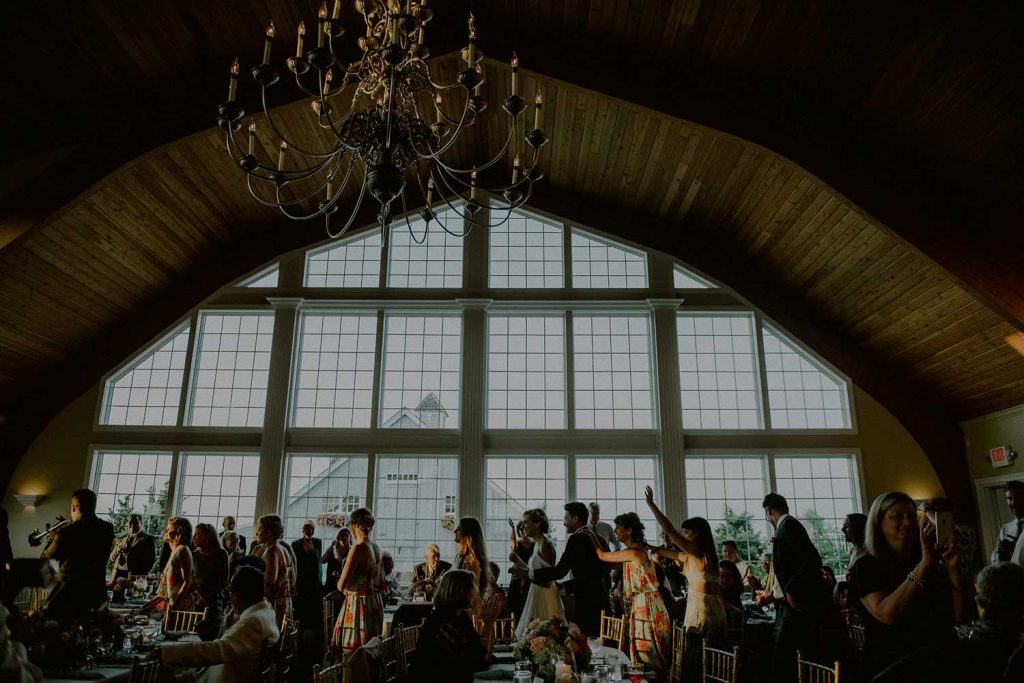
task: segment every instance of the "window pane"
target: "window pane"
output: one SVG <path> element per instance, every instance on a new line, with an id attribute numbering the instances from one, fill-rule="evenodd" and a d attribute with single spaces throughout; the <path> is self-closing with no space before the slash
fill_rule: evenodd
<path id="1" fill-rule="evenodd" d="M 294 394 L 292 404 L 292 425 L 298 427 L 324 427 L 329 428 L 370 427 L 377 323 L 377 314 L 329 313 L 325 314 L 304 314 L 301 319 Z"/>
<path id="2" fill-rule="evenodd" d="M 564 269 L 561 227 L 524 214 L 513 213 L 507 222 L 489 230 L 489 283 L 492 288 L 564 288 Z"/>
<path id="3" fill-rule="evenodd" d="M 713 285 L 679 265 L 674 268 L 674 287 L 677 289 L 702 289 L 713 288 Z"/>
<path id="4" fill-rule="evenodd" d="M 502 569 L 501 583 L 508 583 L 510 529 L 507 522 L 509 518 L 518 523 L 526 509 L 543 508 L 549 518 L 551 536 L 560 541 L 556 543 L 556 550 L 560 553 L 565 547 L 565 529 L 563 525 L 564 506 L 566 502 L 566 460 L 561 456 L 541 457 L 487 457 L 486 526 L 485 533 L 489 558 Z"/>
<path id="5" fill-rule="evenodd" d="M 579 230 L 572 230 L 572 260 L 573 288 L 644 288 L 648 287 L 646 254 L 616 243 Z"/>
<path id="6" fill-rule="evenodd" d="M 395 219 L 389 234 L 390 243 L 388 277 L 388 287 L 414 288 L 462 288 L 463 252 L 463 219 L 452 210 L 437 211 L 438 220 L 430 222 L 429 226 L 420 218 L 410 218 L 408 226 L 405 219 Z M 443 229 L 439 222 L 445 225 L 455 236 Z"/>
<path id="7" fill-rule="evenodd" d="M 762 328 L 769 401 L 772 427 L 782 429 L 833 429 L 849 428 L 851 424 L 845 382 L 826 370 L 781 334 L 764 324 Z"/>
<path id="8" fill-rule="evenodd" d="M 277 288 L 279 280 L 279 267 L 276 263 L 274 266 L 258 273 L 249 279 L 244 281 L 239 284 L 240 287 L 249 288 Z"/>
<path id="9" fill-rule="evenodd" d="M 236 518 L 236 531 L 245 536 L 250 543 L 254 543 L 253 528 L 259 459 L 259 455 L 230 453 L 222 454 L 200 453 L 183 454 L 184 474 L 182 478 L 183 492 L 177 514 L 188 518 L 194 526 L 199 523 L 209 523 L 220 529 L 223 516 L 230 515 Z"/>
<path id="10" fill-rule="evenodd" d="M 114 523 L 117 536 L 126 532 L 128 519 L 132 513 L 143 515 L 143 531 L 160 537 L 166 520 L 167 501 L 172 460 L 172 452 L 122 451 L 96 451 L 95 462 L 91 487 L 97 494 L 97 515 Z"/>
<path id="11" fill-rule="evenodd" d="M 575 427 L 582 429 L 650 429 L 654 427 L 649 317 L 644 315 L 596 315 L 576 314 L 573 319 L 575 402 Z"/>
<path id="12" fill-rule="evenodd" d="M 309 519 L 314 523 L 316 530 L 315 536 L 324 540 L 325 549 L 334 540 L 340 527 L 347 524 L 348 515 L 354 510 L 366 505 L 368 458 L 363 455 L 288 455 L 289 472 L 286 484 L 286 506 L 284 511 L 285 539 L 300 539 L 302 524 Z"/>
<path id="13" fill-rule="evenodd" d="M 645 525 L 648 542 L 658 544 L 657 524 L 644 499 L 644 488 L 650 485 L 658 495 L 657 456 L 598 456 L 592 457 L 576 456 L 577 499 L 584 503 L 597 502 L 600 506 L 600 518 L 614 528 L 614 518 L 618 515 L 634 511 Z"/>
<path id="14" fill-rule="evenodd" d="M 388 428 L 428 428 L 453 429 L 459 426 L 460 359 L 461 355 L 461 317 L 446 315 L 410 315 L 388 314 L 385 320 L 385 342 L 381 417 L 380 426 Z"/>
<path id="15" fill-rule="evenodd" d="M 769 549 L 768 541 L 772 535 L 761 506 L 764 497 L 767 493 L 767 481 L 763 456 L 719 457 L 686 455 L 684 462 L 686 477 L 688 516 L 704 516 L 711 526 L 719 550 L 722 542 L 729 539 L 737 541 L 741 558 L 758 565 L 761 554 Z"/>
<path id="16" fill-rule="evenodd" d="M 380 283 L 381 241 L 380 231 L 376 230 L 369 233 L 361 234 L 307 254 L 305 273 L 305 287 L 376 288 Z"/>
<path id="17" fill-rule="evenodd" d="M 744 314 L 722 314 L 678 314 L 677 319 L 683 426 L 689 429 L 756 429 L 762 426 L 752 321 L 752 316 Z"/>
<path id="18" fill-rule="evenodd" d="M 273 312 L 261 313 L 201 313 L 199 335 L 196 347 L 197 357 L 193 371 L 193 387 L 186 424 L 199 426 L 262 427 L 265 407 L 273 324 Z"/>
<path id="19" fill-rule="evenodd" d="M 849 554 L 841 529 L 845 516 L 861 509 L 855 498 L 856 486 L 854 460 L 851 455 L 801 455 L 788 457 L 776 456 L 776 479 L 780 494 L 786 497 L 791 513 L 801 520 L 822 557 L 823 564 L 830 566 L 837 575 L 845 574 L 848 565 Z M 792 472 L 792 476 L 780 476 L 779 471 Z"/>
<path id="20" fill-rule="evenodd" d="M 565 429 L 565 353 L 564 318 L 558 315 L 536 316 L 490 316 L 488 322 L 488 365 L 487 426 L 496 429 Z"/>
<path id="21" fill-rule="evenodd" d="M 454 535 L 442 527 L 442 521 L 446 518 L 457 521 L 457 459 L 453 457 L 419 457 L 417 456 L 378 456 L 376 463 L 375 499 L 373 509 L 376 519 L 374 542 L 393 553 L 397 572 L 402 572 L 401 582 L 407 586 L 414 565 L 423 561 L 424 549 L 427 544 L 434 543 L 440 547 L 442 560 L 453 562 L 455 551 Z"/>
<path id="22" fill-rule="evenodd" d="M 176 425 L 185 363 L 190 327 L 186 325 L 146 351 L 133 363 L 114 377 L 107 381 L 100 423 L 110 425 Z"/>

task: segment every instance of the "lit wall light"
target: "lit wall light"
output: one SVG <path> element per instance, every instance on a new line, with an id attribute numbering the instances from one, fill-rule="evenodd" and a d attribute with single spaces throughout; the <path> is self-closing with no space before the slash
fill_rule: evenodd
<path id="1" fill-rule="evenodd" d="M 47 497 L 46 494 L 30 494 L 18 493 L 13 496 L 25 509 L 34 508 L 41 504 Z"/>

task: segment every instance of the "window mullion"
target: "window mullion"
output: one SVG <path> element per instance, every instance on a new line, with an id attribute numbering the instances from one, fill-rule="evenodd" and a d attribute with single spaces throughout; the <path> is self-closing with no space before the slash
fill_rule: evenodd
<path id="1" fill-rule="evenodd" d="M 760 401 L 762 416 L 762 424 L 765 429 L 771 430 L 770 402 L 768 392 L 767 369 L 766 370 L 762 320 L 759 312 L 753 311 L 754 337 L 756 348 L 756 356 L 754 360 L 757 364 L 758 374 L 758 394 Z"/>
<path id="2" fill-rule="evenodd" d="M 665 510 L 670 519 L 680 519 L 684 517 L 687 509 L 684 465 L 682 455 L 685 447 L 682 420 L 682 406 L 679 367 L 679 353 L 676 329 L 676 311 L 682 303 L 682 299 L 651 299 L 650 303 L 653 309 L 654 327 L 654 355 L 657 404 L 659 423 L 659 464 L 662 486 L 662 499 L 665 505 Z"/>
<path id="3" fill-rule="evenodd" d="M 180 428 L 184 423 L 187 406 L 191 400 L 192 387 L 194 386 L 193 377 L 194 373 L 193 369 L 197 346 L 199 319 L 199 309 L 192 312 L 190 320 L 188 344 L 181 382 L 181 390 L 176 425 Z"/>

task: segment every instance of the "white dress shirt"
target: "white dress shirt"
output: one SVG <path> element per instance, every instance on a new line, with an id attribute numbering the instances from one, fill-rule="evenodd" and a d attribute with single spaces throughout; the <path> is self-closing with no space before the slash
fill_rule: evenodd
<path id="1" fill-rule="evenodd" d="M 587 527 L 591 529 L 597 536 L 603 538 L 608 544 L 610 550 L 615 551 L 620 550 L 620 545 L 615 537 L 613 527 L 606 522 L 599 520 L 595 525 L 588 522 Z"/>
<path id="2" fill-rule="evenodd" d="M 198 674 L 196 680 L 201 683 L 243 683 L 252 678 L 259 661 L 263 643 L 267 638 L 273 643 L 277 642 L 280 636 L 275 610 L 265 599 L 251 606 L 242 612 L 237 622 L 228 629 L 221 638 L 208 642 L 171 643 L 161 646 L 162 663 L 173 666 L 193 667 L 206 666 Z"/>
<path id="3" fill-rule="evenodd" d="M 1024 564 L 1024 535 L 1024 519 L 1018 519 L 1009 522 L 1001 527 L 997 541 L 997 545 L 1006 538 L 1016 537 L 1017 540 L 1008 561 L 1020 564 Z M 1000 561 L 996 550 L 993 550 L 990 559 L 993 564 Z"/>

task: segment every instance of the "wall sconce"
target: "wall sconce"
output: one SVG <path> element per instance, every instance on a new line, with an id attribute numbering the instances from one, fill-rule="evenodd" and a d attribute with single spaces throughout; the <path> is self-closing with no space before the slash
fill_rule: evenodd
<path id="1" fill-rule="evenodd" d="M 33 508 L 39 505 L 47 498 L 46 494 L 14 494 L 14 498 L 25 508 Z"/>

